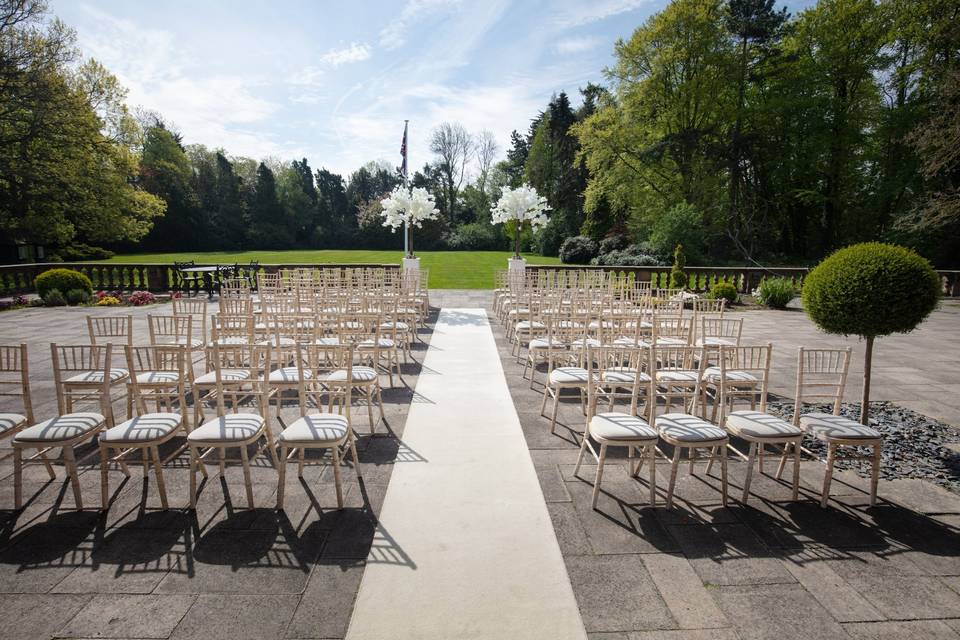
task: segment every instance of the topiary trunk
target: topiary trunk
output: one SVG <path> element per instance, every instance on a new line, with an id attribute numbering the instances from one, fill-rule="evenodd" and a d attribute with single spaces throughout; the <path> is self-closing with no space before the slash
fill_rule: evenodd
<path id="1" fill-rule="evenodd" d="M 862 425 L 867 425 L 869 420 L 869 402 L 871 375 L 872 355 L 874 336 L 867 336 L 866 339 L 863 381 L 860 421 Z"/>

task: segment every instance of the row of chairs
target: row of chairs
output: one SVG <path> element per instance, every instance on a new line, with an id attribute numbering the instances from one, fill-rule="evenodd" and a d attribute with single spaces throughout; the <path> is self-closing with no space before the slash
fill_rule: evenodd
<path id="1" fill-rule="evenodd" d="M 791 457 L 794 463 L 793 496 L 797 497 L 800 453 L 805 435 L 824 441 L 828 454 L 820 504 L 827 505 L 834 464 L 840 457 L 871 460 L 871 504 L 875 502 L 882 443 L 880 432 L 839 415 L 849 364 L 849 350 L 801 349 L 798 357 L 795 414 L 788 421 L 766 413 L 772 345 L 743 343 L 743 319 L 724 316 L 722 303 L 695 300 L 693 316 L 687 314 L 681 297 L 658 298 L 658 291 L 641 286 L 630 288 L 603 282 L 591 289 L 575 278 L 564 281 L 538 276 L 537 281 L 512 282 L 495 294 L 495 306 L 516 357 L 524 362 L 523 376 L 530 370 L 531 388 L 539 365 L 546 364 L 541 416 L 551 398 L 550 431 L 555 434 L 561 393 L 578 392 L 586 422 L 577 469 L 588 451 L 598 460 L 593 500 L 596 507 L 607 446 L 626 446 L 631 460 L 631 475 L 636 476 L 645 460 L 649 460 L 651 503 L 655 498 L 654 452 L 661 456 L 660 442 L 673 447 L 667 505 L 671 507 L 679 458 L 685 450 L 692 469 L 698 459 L 721 464 L 723 501 L 726 505 L 726 462 L 728 449 L 749 463 L 742 499 L 747 502 L 754 465 L 770 450 L 780 456 L 777 478 Z M 832 402 L 833 413 L 800 413 L 804 401 Z M 749 445 L 746 455 L 729 443 L 732 435 Z M 748 401 L 749 409 L 734 410 L 735 403 Z M 607 412 L 597 413 L 597 402 L 607 402 Z M 622 402 L 629 402 L 629 410 L 614 410 Z"/>

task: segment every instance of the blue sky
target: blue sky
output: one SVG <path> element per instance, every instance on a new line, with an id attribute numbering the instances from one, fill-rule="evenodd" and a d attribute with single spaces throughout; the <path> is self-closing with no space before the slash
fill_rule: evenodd
<path id="1" fill-rule="evenodd" d="M 158 111 L 181 131 L 185 142 L 225 148 L 229 154 L 289 160 L 306 156 L 314 168 L 322 166 L 346 174 L 368 161 L 382 159 L 397 165 L 404 118 L 411 120 L 410 161 L 414 168 L 429 160 L 429 131 L 442 121 L 460 121 L 470 132 L 491 131 L 504 152 L 512 129 L 523 130 L 554 93 L 565 89 L 577 103 L 577 88 L 590 81 L 603 82 L 602 69 L 612 63 L 613 44 L 666 4 L 666 0 L 369 0 L 339 1 L 167 0 L 51 0 L 51 11 L 76 30 L 83 53 L 104 63 L 129 90 L 128 104 Z M 808 0 L 789 0 L 791 12 L 812 3 Z"/>

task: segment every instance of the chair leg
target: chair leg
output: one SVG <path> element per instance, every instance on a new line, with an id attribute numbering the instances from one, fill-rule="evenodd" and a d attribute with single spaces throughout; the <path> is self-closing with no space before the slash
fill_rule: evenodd
<path id="1" fill-rule="evenodd" d="M 370 433 L 373 434 L 375 433 L 376 427 L 374 420 L 373 413 L 373 390 L 371 387 L 366 395 L 368 418 L 370 426 Z"/>
<path id="2" fill-rule="evenodd" d="M 799 441 L 792 444 L 794 448 L 793 457 L 793 489 L 792 498 L 795 502 L 799 497 L 799 481 L 800 469 L 801 451 Z"/>
<path id="3" fill-rule="evenodd" d="M 285 482 L 287 455 L 287 447 L 281 443 L 280 448 L 280 463 L 277 468 L 278 472 L 278 485 L 276 507 L 278 511 L 283 509 Z"/>
<path id="4" fill-rule="evenodd" d="M 150 447 L 156 479 L 162 507 L 165 510 L 169 509 L 168 501 L 160 456 L 158 447 L 155 445 Z"/>
<path id="5" fill-rule="evenodd" d="M 49 475 L 51 480 L 55 479 L 56 475 L 54 470 L 50 461 L 47 457 L 46 453 L 41 449 L 40 456 L 43 463 Z"/>
<path id="6" fill-rule="evenodd" d="M 821 499 L 821 507 L 825 508 L 827 506 L 835 459 L 836 451 L 836 445 L 832 444 L 828 444 L 828 454 L 823 484 Z"/>
<path id="7" fill-rule="evenodd" d="M 756 442 L 750 442 L 749 452 L 748 456 L 746 474 L 743 488 L 742 501 L 745 505 L 748 502 L 749 492 L 758 445 Z"/>
<path id="8" fill-rule="evenodd" d="M 588 446 L 589 432 L 589 426 L 585 431 L 582 440 L 581 445 L 576 464 L 574 472 L 575 477 L 578 475 L 582 462 L 585 452 Z"/>
<path id="9" fill-rule="evenodd" d="M 195 447 L 190 447 L 190 501 L 191 509 L 196 509 L 196 492 L 197 488 L 196 473 L 196 466 L 203 463 L 198 458 L 198 453 Z"/>
<path id="10" fill-rule="evenodd" d="M 356 443 L 356 439 L 350 436 L 348 443 L 350 447 L 354 470 L 357 476 L 358 480 L 362 479 L 361 472 L 359 467 L 359 463 L 357 450 Z"/>
<path id="11" fill-rule="evenodd" d="M 22 505 L 22 478 L 23 452 L 21 448 L 18 447 L 14 449 L 14 481 L 15 507 L 18 511 Z"/>
<path id="12" fill-rule="evenodd" d="M 240 446 L 241 457 L 247 498 L 248 508 L 252 509 L 255 508 L 253 495 L 252 482 L 250 473 L 249 458 L 247 451 L 247 446 L 244 444 Z"/>
<path id="13" fill-rule="evenodd" d="M 721 477 L 722 503 L 725 508 L 728 503 L 728 491 L 727 462 L 726 445 L 722 445 L 717 448 L 721 463 Z"/>
<path id="14" fill-rule="evenodd" d="M 339 447 L 335 446 L 331 449 L 332 453 L 332 460 L 335 486 L 337 498 L 338 508 L 343 508 L 342 481 L 341 476 Z"/>
<path id="15" fill-rule="evenodd" d="M 681 447 L 678 445 L 674 445 L 674 454 L 672 459 L 670 481 L 669 481 L 666 505 L 668 509 L 673 507 L 673 497 L 675 486 L 677 473 L 680 462 L 680 457 Z"/>
<path id="16" fill-rule="evenodd" d="M 554 400 L 551 418 L 551 434 L 555 434 L 556 419 L 558 411 L 559 403 L 559 398 L 561 389 L 558 387 L 554 396 Z"/>
<path id="17" fill-rule="evenodd" d="M 655 506 L 656 502 L 656 444 L 651 444 L 646 447 L 644 452 L 649 456 L 649 480 L 650 502 L 651 506 Z"/>
<path id="18" fill-rule="evenodd" d="M 600 488 L 607 451 L 607 444 L 603 443 L 601 447 L 597 470 L 592 495 L 592 508 L 596 509 Z"/>
<path id="19" fill-rule="evenodd" d="M 874 445 L 874 451 L 872 459 L 871 474 L 870 506 L 873 507 L 876 503 L 877 492 L 881 459 L 882 443 L 879 442 Z"/>
<path id="20" fill-rule="evenodd" d="M 108 468 L 108 447 L 101 443 L 99 447 L 101 486 L 101 510 L 107 510 L 109 506 Z"/>
<path id="21" fill-rule="evenodd" d="M 784 468 L 785 468 L 787 457 L 789 453 L 792 446 L 795 446 L 793 442 L 788 442 L 784 444 L 783 450 L 779 464 L 776 473 L 776 479 L 781 479 Z"/>
<path id="22" fill-rule="evenodd" d="M 76 464 L 75 454 L 72 447 L 64 447 L 63 452 L 65 465 L 71 482 L 77 510 L 83 510 L 80 484 Z"/>
<path id="23" fill-rule="evenodd" d="M 544 416 L 544 411 L 546 407 L 547 398 L 552 388 L 549 386 L 549 382 L 547 382 L 544 387 L 543 396 L 539 413 L 541 417 Z"/>

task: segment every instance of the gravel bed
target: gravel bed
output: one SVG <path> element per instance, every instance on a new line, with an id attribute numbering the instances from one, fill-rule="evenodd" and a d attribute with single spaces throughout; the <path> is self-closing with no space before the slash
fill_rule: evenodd
<path id="1" fill-rule="evenodd" d="M 926 479 L 960 494 L 960 452 L 945 446 L 951 444 L 960 446 L 960 430 L 949 425 L 889 402 L 871 402 L 870 426 L 880 431 L 884 437 L 880 476 L 885 479 L 912 478 Z M 838 460 L 835 467 L 855 470 L 860 476 L 869 477 L 869 463 L 849 460 Z M 794 406 L 792 402 L 770 401 L 768 405 L 768 410 L 787 419 L 791 419 Z M 844 403 L 841 407 L 841 415 L 859 421 L 860 403 Z M 826 458 L 826 445 L 818 440 L 807 438 L 804 442 L 805 447 L 822 457 Z M 832 412 L 832 404 L 806 405 L 802 412 Z"/>

